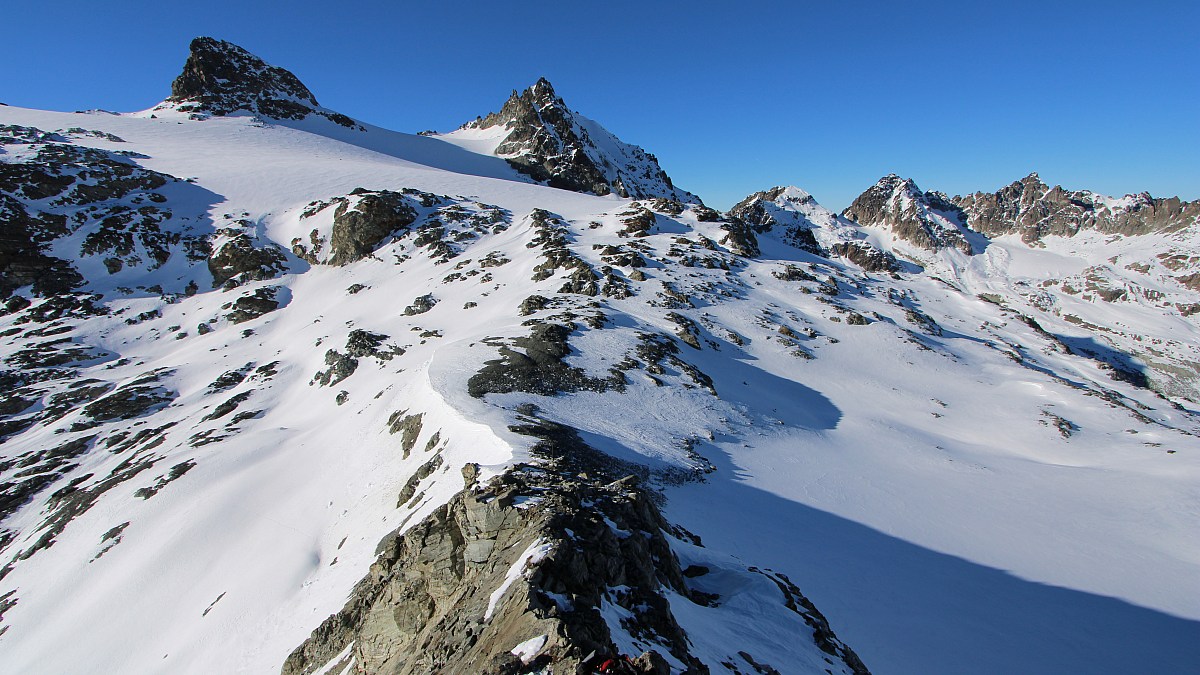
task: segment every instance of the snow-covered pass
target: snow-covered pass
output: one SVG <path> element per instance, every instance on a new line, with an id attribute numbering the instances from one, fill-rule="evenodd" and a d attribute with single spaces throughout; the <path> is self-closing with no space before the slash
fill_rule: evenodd
<path id="1" fill-rule="evenodd" d="M 997 191 L 952 198 L 888 175 L 838 215 L 795 186 L 757 192 L 723 215 L 674 185 L 653 156 L 570 109 L 544 79 L 456 132 L 412 135 L 380 129 L 324 108 L 294 75 L 226 42 L 199 37 L 167 101 L 141 113 L 56 113 L 0 106 L 0 673 L 274 673 L 577 673 L 622 655 L 644 673 L 1182 673 L 1200 664 L 1200 204 L 1139 194 L 1117 198 L 1047 186 L 1035 173 Z"/>

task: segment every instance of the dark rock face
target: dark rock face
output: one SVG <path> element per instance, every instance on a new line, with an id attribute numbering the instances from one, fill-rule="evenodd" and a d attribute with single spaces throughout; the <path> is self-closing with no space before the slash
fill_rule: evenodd
<path id="1" fill-rule="evenodd" d="M 346 340 L 345 354 L 333 349 L 326 351 L 325 362 L 329 368 L 314 375 L 312 382 L 325 386 L 332 386 L 353 375 L 359 365 L 359 359 L 371 357 L 381 364 L 390 360 L 394 357 L 404 353 L 403 348 L 392 346 L 385 347 L 385 343 L 389 336 L 359 329 L 350 332 Z"/>
<path id="2" fill-rule="evenodd" d="M 1153 198 L 1147 193 L 1128 195 L 1115 203 L 1088 191 L 1069 191 L 1059 186 L 1051 188 L 1036 173 L 1032 174 L 993 193 L 978 192 L 972 195 L 956 197 L 951 201 L 966 215 L 966 224 L 972 229 L 988 236 L 1019 234 L 1025 243 L 1032 244 L 1047 236 L 1071 237 L 1082 230 L 1093 229 L 1106 234 L 1134 235 L 1174 231 L 1185 227 L 1200 217 L 1200 202 L 1184 202 L 1176 198 Z"/>
<path id="3" fill-rule="evenodd" d="M 568 272 L 567 280 L 557 292 L 565 294 L 571 293 L 594 297 L 602 290 L 598 284 L 600 277 L 591 265 L 574 253 L 568 246 L 568 231 L 566 225 L 560 218 L 541 209 L 535 209 L 530 216 L 534 237 L 525 245 L 529 248 L 541 248 L 543 252 L 540 263 L 535 267 L 531 280 L 536 282 L 551 278 L 561 271 Z"/>
<path id="4" fill-rule="evenodd" d="M 655 647 L 634 661 L 635 673 L 664 673 L 666 653 L 697 674 L 709 671 L 691 652 L 691 641 L 677 621 L 666 595 L 709 608 L 720 598 L 691 588 L 689 578 L 708 572 L 690 568 L 687 577 L 671 547 L 678 534 L 659 512 L 654 495 L 641 486 L 637 474 L 644 469 L 615 460 L 586 446 L 573 429 L 527 415 L 512 431 L 539 439 L 532 451 L 540 464 L 517 466 L 483 486 L 477 485 L 478 465 L 464 466 L 465 490 L 404 534 L 385 539 L 368 576 L 357 585 L 343 609 L 328 619 L 285 660 L 284 675 L 309 674 L 333 664 L 335 673 L 351 660 L 362 671 L 410 674 L 433 672 L 503 674 L 546 672 L 583 674 L 595 672 L 600 660 L 619 653 L 600 607 L 615 604 L 627 613 L 620 626 Z M 859 658 L 835 637 L 824 618 L 783 575 L 745 567 L 738 573 L 765 576 L 778 586 L 782 605 L 803 617 L 817 646 L 829 656 L 829 667 L 843 673 L 867 673 Z M 517 644 L 535 645 L 521 657 L 512 653 Z"/>
<path id="5" fill-rule="evenodd" d="M 238 46 L 208 37 L 198 37 L 191 42 L 189 56 L 180 75 L 173 81 L 168 102 L 177 103 L 181 111 L 223 116 L 240 110 L 276 119 L 301 119 L 315 113 L 347 127 L 357 127 L 356 123 L 346 116 L 321 110 L 313 94 L 290 71 L 270 65 Z"/>
<path id="6" fill-rule="evenodd" d="M 720 243 L 728 248 L 732 253 L 745 257 L 755 257 L 761 254 L 757 238 L 753 226 L 748 223 L 737 218 L 730 218 L 721 226 L 726 233 Z"/>
<path id="7" fill-rule="evenodd" d="M 255 247 L 250 237 L 242 233 L 230 230 L 231 237 L 214 252 L 208 260 L 208 268 L 213 277 L 213 287 L 225 285 L 234 287 L 248 281 L 264 280 L 275 278 L 286 269 L 286 256 L 276 245 Z"/>
<path id="8" fill-rule="evenodd" d="M 584 391 L 603 391 L 623 388 L 625 381 L 622 374 L 614 373 L 608 378 L 590 377 L 581 369 L 569 365 L 562 360 L 571 352 L 567 340 L 572 329 L 559 324 L 535 322 L 528 337 L 513 339 L 513 345 L 523 351 L 500 347 L 501 359 L 489 362 L 483 369 L 468 380 L 468 390 L 470 395 L 478 398 L 490 393 L 506 393 L 517 391 L 547 395 L 563 392 Z"/>
<path id="9" fill-rule="evenodd" d="M 427 294 L 418 297 L 408 306 L 404 309 L 403 314 L 407 316 L 412 316 L 425 313 L 431 310 L 438 302 L 436 298 L 431 294 Z"/>
<path id="10" fill-rule="evenodd" d="M 413 223 L 417 215 L 415 208 L 406 196 L 397 192 L 382 191 L 362 194 L 352 208 L 348 201 L 341 204 L 336 208 L 331 239 L 331 253 L 330 264 L 343 265 L 367 256 L 386 238 Z"/>
<path id="11" fill-rule="evenodd" d="M 97 421 L 109 421 L 117 419 L 127 419 L 144 415 L 173 400 L 174 394 L 160 387 L 135 386 L 119 389 L 110 395 L 100 399 L 84 408 L 84 413 Z"/>
<path id="12" fill-rule="evenodd" d="M 410 188 L 395 190 L 371 190 L 359 187 L 346 195 L 310 202 L 300 214 L 301 223 L 325 214 L 305 236 L 293 238 L 290 242 L 292 254 L 312 264 L 347 265 L 362 259 L 375 256 L 394 239 L 407 239 L 416 249 L 424 249 L 429 257 L 439 262 L 446 262 L 458 256 L 472 242 L 482 236 L 502 232 L 511 224 L 511 214 L 503 208 L 462 198 L 438 195 Z M 500 266 L 510 261 L 498 255 L 481 259 L 481 267 Z M 367 287 L 355 284 L 347 291 L 353 294 Z"/>
<path id="13" fill-rule="evenodd" d="M 281 306 L 277 297 L 279 291 L 278 287 L 257 288 L 252 294 L 240 297 L 232 304 L 232 310 L 225 316 L 230 322 L 236 324 L 246 322 L 276 310 Z"/>
<path id="14" fill-rule="evenodd" d="M 496 154 L 504 158 L 517 170 L 553 187 L 599 195 L 615 194 L 636 199 L 657 197 L 699 204 L 699 198 L 676 188 L 653 156 L 639 147 L 625 144 L 598 125 L 570 110 L 544 77 L 521 93 L 513 92 L 500 111 L 466 124 L 463 128 L 484 129 L 502 126 L 510 131 L 495 150 Z"/>
<path id="15" fill-rule="evenodd" d="M 333 206 L 333 223 L 328 242 L 314 229 L 306 241 L 299 238 L 292 240 L 292 251 L 299 257 L 313 264 L 323 263 L 343 266 L 370 256 L 389 237 L 405 232 L 418 219 L 417 207 L 434 205 L 441 202 L 443 198 L 413 190 L 394 191 L 386 190 L 375 191 L 357 188 L 348 195 L 334 198 L 327 202 L 313 202 L 301 216 L 303 220 Z"/>
<path id="16" fill-rule="evenodd" d="M 944 195 L 935 192 L 923 193 L 911 179 L 902 179 L 895 174 L 888 174 L 858 197 L 842 214 L 862 225 L 886 227 L 898 237 L 926 250 L 935 251 L 947 248 L 955 248 L 969 255 L 973 252 L 970 245 L 960 228 L 967 224 L 961 210 Z"/>
<path id="17" fill-rule="evenodd" d="M 30 127 L 0 126 L 0 146 L 26 146 L 9 161 L 0 162 L 0 262 L 0 297 L 8 297 L 15 289 L 31 285 L 34 295 L 54 295 L 80 286 L 85 281 L 69 261 L 45 254 L 47 247 L 59 238 L 82 233 L 79 256 L 99 257 L 110 275 L 134 266 L 154 271 L 179 251 L 194 260 L 193 251 L 203 250 L 208 240 L 189 225 L 173 221 L 174 213 L 160 205 L 168 200 L 159 190 L 168 186 L 198 192 L 203 191 L 170 176 L 140 167 L 127 154 L 74 145 L 68 137 Z"/>
<path id="18" fill-rule="evenodd" d="M 805 205 L 817 205 L 812 196 L 787 187 L 775 187 L 770 190 L 753 193 L 733 207 L 729 212 L 730 217 L 741 221 L 759 234 L 772 231 L 789 244 L 815 255 L 824 255 L 811 229 L 815 224 L 810 222 L 797 210 L 782 210 L 775 202 L 781 198 L 787 201 L 793 208 Z"/>
<path id="19" fill-rule="evenodd" d="M 244 103 L 276 105 L 282 100 L 288 100 L 305 110 L 299 116 L 306 114 L 318 105 L 314 96 L 292 73 L 281 68 L 270 66 L 257 57 L 233 44 L 207 37 L 199 37 L 192 41 L 189 55 L 182 73 L 173 81 L 171 101 L 195 101 L 204 105 L 208 111 L 221 116 L 242 108 Z"/>
<path id="20" fill-rule="evenodd" d="M 83 415 L 89 420 L 76 423 L 73 430 L 80 430 L 92 427 L 105 422 L 143 417 L 164 407 L 177 397 L 178 393 L 160 384 L 160 380 L 170 374 L 170 371 L 152 371 L 144 375 L 104 396 L 96 399 L 82 408 Z"/>
<path id="21" fill-rule="evenodd" d="M 831 250 L 832 255 L 840 256 L 859 266 L 867 272 L 898 272 L 901 265 L 892 253 L 881 250 L 866 242 L 843 242 L 833 246 Z"/>
<path id="22" fill-rule="evenodd" d="M 582 152 L 582 141 L 574 131 L 570 112 L 556 95 L 548 80 L 540 79 L 535 85 L 518 94 L 514 91 L 499 112 L 490 114 L 482 120 L 471 124 L 475 128 L 485 129 L 501 125 L 513 129 L 495 151 L 500 155 L 508 155 L 510 163 L 519 170 L 554 187 L 603 195 L 615 191 L 602 171 Z"/>
<path id="23" fill-rule="evenodd" d="M 32 284 L 32 291 L 38 295 L 50 295 L 65 292 L 82 284 L 84 280 L 68 261 L 43 254 L 36 243 L 37 233 L 45 230 L 48 223 L 31 217 L 21 203 L 5 195 L 0 195 L 0 221 L 5 224 L 0 230 L 0 297 L 8 297 L 18 288 Z"/>

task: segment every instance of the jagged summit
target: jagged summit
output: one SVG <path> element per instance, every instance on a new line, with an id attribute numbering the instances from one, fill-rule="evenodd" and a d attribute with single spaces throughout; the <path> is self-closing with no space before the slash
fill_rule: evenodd
<path id="1" fill-rule="evenodd" d="M 172 83 L 172 95 L 168 100 L 178 102 L 194 101 L 204 105 L 216 114 L 225 114 L 232 111 L 262 105 L 275 105 L 282 101 L 289 101 L 305 109 L 303 115 L 319 105 L 312 93 L 290 71 L 270 65 L 237 45 L 209 37 L 198 37 L 191 42 L 189 55 L 182 72 Z M 289 110 L 277 110 L 277 116 L 288 116 Z"/>
<path id="2" fill-rule="evenodd" d="M 953 201 L 966 215 L 966 222 L 971 228 L 988 236 L 1018 234 L 1026 244 L 1037 243 L 1047 236 L 1073 236 L 1083 230 L 1096 230 L 1106 234 L 1133 235 L 1176 231 L 1195 223 L 1200 216 L 1200 202 L 1185 202 L 1176 197 L 1156 198 L 1144 192 L 1116 198 L 1102 195 L 1086 190 L 1068 190 L 1060 186 L 1049 187 L 1035 171 L 993 193 L 978 192 L 967 196 L 955 197 Z"/>
<path id="3" fill-rule="evenodd" d="M 728 215 L 745 223 L 758 234 L 773 233 L 784 242 L 813 253 L 820 254 L 821 248 L 813 232 L 817 228 L 831 228 L 836 224 L 837 215 L 817 203 L 811 194 L 795 186 L 777 186 L 765 191 L 753 193 L 734 206 Z"/>
<path id="4" fill-rule="evenodd" d="M 501 109 L 466 124 L 456 131 L 440 136 L 445 140 L 477 151 L 502 157 L 519 171 L 553 187 L 600 195 L 615 194 L 636 199 L 665 198 L 690 203 L 702 203 L 698 197 L 675 187 L 654 156 L 637 146 L 625 143 L 597 123 L 570 109 L 556 93 L 552 84 L 543 77 L 522 92 L 514 90 Z"/>
<path id="5" fill-rule="evenodd" d="M 809 193 L 801 188 L 793 185 L 787 186 L 777 186 L 766 191 L 755 193 L 746 199 L 749 199 L 756 197 L 770 201 L 781 201 L 798 204 L 815 203 L 815 198 Z"/>
<path id="6" fill-rule="evenodd" d="M 237 45 L 209 37 L 197 37 L 190 43 L 190 52 L 182 72 L 172 83 L 171 94 L 160 108 L 170 106 L 184 112 L 222 116 L 242 111 L 275 119 L 299 120 L 313 114 L 320 115 L 344 126 L 353 127 L 357 124 L 346 116 L 322 109 L 309 89 L 291 71 L 271 65 Z"/>
<path id="7" fill-rule="evenodd" d="M 941 192 L 921 190 L 913 180 L 890 172 L 861 195 L 841 214 L 863 226 L 889 229 L 897 238 L 927 251 L 955 248 L 969 254 L 973 252 L 967 237 L 972 233 L 993 237 L 1016 234 L 1027 244 L 1038 245 L 1047 236 L 1071 237 L 1090 229 L 1106 234 L 1137 235 L 1178 231 L 1196 223 L 1200 217 L 1200 202 L 1185 202 L 1176 197 L 1156 198 L 1145 192 L 1112 197 L 1085 190 L 1071 190 L 1047 184 L 1035 171 L 993 192 L 980 192 L 952 198 Z"/>
<path id="8" fill-rule="evenodd" d="M 955 248 L 969 255 L 972 249 L 962 229 L 964 223 L 959 208 L 940 192 L 923 192 L 912 179 L 889 173 L 855 199 L 841 214 L 863 226 L 874 226 L 889 230 L 899 239 L 928 251 Z"/>
<path id="9" fill-rule="evenodd" d="M 891 254 L 874 246 L 854 223 L 819 204 L 811 194 L 795 186 L 779 186 L 766 191 L 753 193 L 733 207 L 727 215 L 732 221 L 745 224 L 750 231 L 779 241 L 818 256 L 844 258 L 868 271 L 877 272 L 893 272 L 899 269 L 899 263 Z"/>
<path id="10" fill-rule="evenodd" d="M 530 89 L 535 101 L 546 104 L 551 104 L 559 100 L 554 89 L 552 84 L 544 76 L 539 78 Z M 513 94 L 518 93 L 514 89 Z"/>

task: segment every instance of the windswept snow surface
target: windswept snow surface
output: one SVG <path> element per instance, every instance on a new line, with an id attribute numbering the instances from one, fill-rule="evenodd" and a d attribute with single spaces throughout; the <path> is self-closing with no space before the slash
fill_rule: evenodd
<path id="1" fill-rule="evenodd" d="M 533 292 L 553 297 L 563 280 L 529 282 L 541 251 L 528 248 L 531 210 L 541 208 L 567 221 L 572 252 L 600 269 L 598 246 L 631 244 L 619 231 L 630 203 L 530 185 L 495 158 L 439 150 L 448 143 L 373 129 L 361 133 L 322 122 L 276 124 L 239 116 L 195 121 L 180 115 L 64 114 L 0 107 L 0 122 L 50 130 L 80 127 L 111 133 L 147 168 L 194 181 L 210 195 L 194 205 L 214 227 L 232 213 L 287 249 L 304 230 L 299 219 L 305 206 L 359 189 L 416 189 L 495 205 L 511 214 L 509 227 L 469 242 L 461 256 L 443 264 L 400 242 L 387 243 L 372 256 L 338 269 L 289 259 L 290 274 L 263 284 L 284 286 L 287 306 L 253 321 L 175 340 L 168 326 L 192 327 L 219 314 L 232 296 L 209 288 L 174 303 L 97 287 L 121 314 L 90 319 L 72 337 L 130 360 L 92 365 L 86 375 L 114 382 L 165 367 L 179 396 L 153 423 L 176 422 L 160 449 L 166 459 L 103 497 L 64 529 L 53 546 L 17 563 L 0 584 L 0 596 L 14 589 L 18 603 L 4 612 L 0 672 L 276 673 L 287 654 L 345 600 L 387 533 L 415 523 L 462 488 L 461 466 L 479 462 L 486 478 L 525 455 L 530 439 L 508 431 L 516 405 L 533 401 L 547 418 L 576 427 L 593 447 L 652 468 L 665 489 L 667 518 L 700 536 L 705 546 L 680 549 L 716 571 L 697 582 L 751 618 L 738 593 L 772 590 L 727 588 L 719 567 L 728 557 L 787 574 L 829 619 L 835 631 L 875 673 L 1185 672 L 1200 662 L 1200 430 L 1194 399 L 1173 402 L 1119 380 L 1078 346 L 1118 352 L 1064 316 L 1126 325 L 1162 350 L 1197 360 L 1197 321 L 1140 304 L 1107 305 L 1060 293 L 1039 309 L 1037 283 L 1101 263 L 1131 244 L 1061 240 L 1036 250 L 1002 239 L 971 259 L 949 250 L 922 274 L 877 277 L 764 238 L 761 258 L 745 261 L 703 245 L 723 239 L 719 224 L 659 214 L 642 251 L 649 263 L 629 298 L 595 298 L 608 318 L 605 328 L 573 332 L 568 363 L 599 377 L 637 346 L 640 333 L 678 333 L 672 311 L 692 321 L 699 348 L 679 344 L 679 359 L 710 378 L 716 394 L 675 364 L 656 376 L 632 369 L 625 392 L 467 396 L 466 380 L 497 354 L 493 340 L 527 335 L 515 308 Z M 312 384 L 327 349 L 342 349 L 352 329 L 375 331 L 406 352 L 388 361 L 363 358 L 354 375 L 328 388 Z M 220 442 L 193 446 L 188 438 L 224 423 L 201 421 L 213 405 L 238 392 L 250 392 L 245 408 L 263 412 Z M 20 535 L 3 558 L 30 545 L 45 514 L 41 496 L 4 523 Z M 55 444 L 67 421 L 17 434 L 3 445 L 6 458 Z M 212 397 L 205 388 L 225 371 L 276 362 L 275 373 Z M 425 415 L 410 457 L 387 426 L 398 411 Z M 787 636 L 749 625 L 742 639 L 783 660 Z M 510 260 L 479 275 L 445 282 L 461 260 L 477 261 L 493 251 Z M 408 504 L 396 504 L 403 485 L 436 452 L 444 458 Z M 710 611 L 672 597 L 685 629 L 705 635 Z M 185 459 L 196 467 L 148 499 L 133 494 Z M 71 476 L 107 472 L 117 460 L 95 450 Z M 826 286 L 777 278 L 787 264 L 802 266 Z M 404 315 L 404 307 L 426 293 L 439 301 L 428 313 Z M 104 533 L 126 521 L 121 541 L 96 559 Z M 726 264 L 684 266 L 673 247 Z M 130 326 L 123 319 L 153 308 L 163 316 Z M 1003 292 L 1008 308 L 977 295 Z M 710 468 L 703 481 L 676 480 Z M 1041 332 L 1020 317 L 1036 316 Z"/>

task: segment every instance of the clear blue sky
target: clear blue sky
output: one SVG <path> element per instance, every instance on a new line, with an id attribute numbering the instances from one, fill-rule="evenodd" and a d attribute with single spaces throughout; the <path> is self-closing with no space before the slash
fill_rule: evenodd
<path id="1" fill-rule="evenodd" d="M 676 183 L 724 209 L 748 193 L 779 184 L 797 184 L 838 210 L 882 175 L 892 171 L 915 179 L 922 188 L 955 193 L 994 190 L 1036 169 L 1047 182 L 1117 194 L 1140 191 L 1200 199 L 1200 3 L 1195 0 L 1123 2 L 940 1 L 716 2 L 592 1 L 284 2 L 46 0 L 6 3 L 0 55 L 0 101 L 13 105 L 60 110 L 99 108 L 121 111 L 144 109 L 165 97 L 195 35 L 209 35 L 231 41 L 297 74 L 324 105 L 365 121 L 401 131 L 446 130 L 499 107 L 511 90 L 548 76 L 568 105 L 655 154 Z"/>

